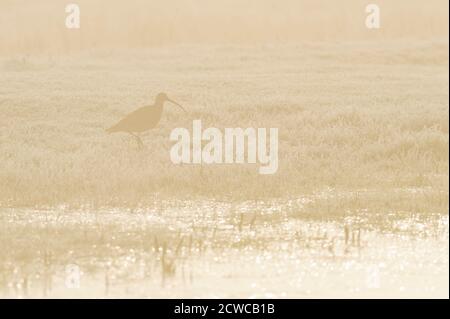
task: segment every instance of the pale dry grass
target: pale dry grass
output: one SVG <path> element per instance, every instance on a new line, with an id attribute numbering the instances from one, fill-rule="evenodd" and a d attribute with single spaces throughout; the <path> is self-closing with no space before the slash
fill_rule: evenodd
<path id="1" fill-rule="evenodd" d="M 3 205 L 52 205 L 60 203 L 134 206 L 152 202 L 157 197 L 203 196 L 236 199 L 294 196 L 327 188 L 356 189 L 428 188 L 438 192 L 448 192 L 448 43 L 444 41 L 429 41 L 412 44 L 401 42 L 330 44 L 313 44 L 277 46 L 180 46 L 140 51 L 95 51 L 58 58 L 3 59 L 0 95 L 2 100 L 0 159 L 2 163 L 0 200 Z M 192 127 L 192 119 L 201 119 L 204 127 L 279 127 L 279 171 L 273 176 L 258 175 L 256 165 L 175 166 L 169 159 L 169 132 L 176 127 Z M 105 134 L 104 129 L 138 106 L 153 102 L 154 94 L 164 90 L 190 110 L 187 115 L 168 105 L 158 128 L 150 132 L 145 139 L 146 149 L 139 151 L 130 136 Z"/>

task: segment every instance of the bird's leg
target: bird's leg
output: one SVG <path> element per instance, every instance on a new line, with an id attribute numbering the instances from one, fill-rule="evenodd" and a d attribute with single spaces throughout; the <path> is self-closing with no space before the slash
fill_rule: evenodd
<path id="1" fill-rule="evenodd" d="M 135 134 L 131 132 L 129 132 L 136 140 L 139 148 L 142 149 L 144 146 L 143 142 L 142 141 L 142 140 L 138 134 Z"/>
<path id="2" fill-rule="evenodd" d="M 140 136 L 138 135 L 136 135 L 137 141 L 140 149 L 144 148 L 144 144 Z"/>

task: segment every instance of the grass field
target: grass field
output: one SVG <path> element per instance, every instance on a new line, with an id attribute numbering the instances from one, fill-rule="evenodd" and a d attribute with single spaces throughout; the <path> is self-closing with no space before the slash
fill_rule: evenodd
<path id="1" fill-rule="evenodd" d="M 155 196 L 209 196 L 242 199 L 294 196 L 320 190 L 324 188 L 351 189 L 425 188 L 437 194 L 448 189 L 448 101 L 447 44 L 443 42 L 425 42 L 410 46 L 404 43 L 387 43 L 389 50 L 379 48 L 379 44 L 303 45 L 284 47 L 182 47 L 114 53 L 92 52 L 61 58 L 3 59 L 2 64 L 1 93 L 3 116 L 1 120 L 1 202 L 5 205 L 56 205 L 61 204 L 131 206 L 153 201 Z M 175 166 L 169 159 L 169 132 L 176 127 L 192 128 L 193 119 L 201 119 L 203 127 L 279 127 L 279 170 L 274 176 L 259 176 L 255 165 L 215 165 L 200 167 L 196 165 Z M 148 133 L 145 139 L 146 149 L 141 151 L 129 135 L 106 135 L 105 129 L 139 106 L 153 103 L 154 96 L 160 91 L 165 91 L 189 110 L 187 115 L 168 105 L 158 128 Z"/>
<path id="2" fill-rule="evenodd" d="M 448 297 L 449 114 L 448 31 L 448 2 L 436 1 L 424 9 L 420 1 L 382 3 L 383 23 L 379 33 L 369 33 L 364 27 L 364 3 L 360 1 L 328 11 L 310 1 L 286 1 L 282 7 L 271 1 L 247 2 L 235 13 L 232 5 L 206 5 L 197 11 L 198 2 L 194 0 L 179 8 L 177 2 L 143 11 L 133 20 L 116 20 L 120 13 L 125 17 L 144 2 L 131 1 L 127 12 L 117 2 L 102 16 L 101 1 L 80 2 L 87 17 L 79 33 L 69 36 L 56 26 L 60 18 L 52 9 L 63 2 L 43 1 L 24 8 L 21 1 L 4 1 L 0 7 L 0 32 L 0 297 L 437 297 Z M 201 119 L 203 127 L 277 127 L 279 131 L 279 169 L 275 175 L 258 175 L 258 165 L 175 165 L 169 160 L 170 132 L 175 127 L 192 128 L 192 120 Z M 107 134 L 104 130 L 138 107 L 152 103 L 156 94 L 163 91 L 188 110 L 186 114 L 167 104 L 159 126 L 145 135 L 143 150 L 127 134 Z M 80 290 L 65 287 L 66 265 L 77 264 L 83 272 Z M 40 25 L 34 29 L 16 22 L 27 17 Z M 311 12 L 300 20 L 286 13 L 293 10 Z M 164 30 L 154 31 L 164 21 L 168 21 Z M 245 19 L 253 11 L 253 24 Z M 405 26 L 412 16 L 416 23 Z M 148 19 L 159 8 L 156 18 Z"/>
<path id="3" fill-rule="evenodd" d="M 387 51 L 369 43 L 322 45 L 312 44 L 284 47 L 179 47 L 141 51 L 91 52 L 60 58 L 3 59 L 2 64 L 1 177 L 3 288 L 6 296 L 135 296 L 154 297 L 197 296 L 259 297 L 376 296 L 445 296 L 448 287 L 448 253 L 448 173 L 448 102 L 447 43 L 426 42 L 413 45 L 391 42 Z M 169 159 L 169 132 L 174 127 L 192 127 L 192 119 L 201 119 L 204 126 L 227 127 L 279 127 L 279 171 L 271 176 L 258 175 L 256 165 L 175 166 Z M 168 106 L 159 127 L 146 135 L 146 149 L 139 150 L 131 136 L 106 134 L 103 130 L 137 106 L 152 102 L 155 94 L 163 89 L 188 109 L 188 115 Z M 64 266 L 74 262 L 84 270 L 82 290 L 64 289 Z M 383 279 L 380 289 L 367 289 L 367 271 L 374 268 Z M 345 227 L 362 233 L 362 244 L 345 240 Z M 278 272 L 282 269 L 298 279 L 290 286 L 275 284 L 288 278 Z M 429 283 L 426 293 L 420 283 L 426 276 Z M 209 284 L 221 282 L 219 291 Z M 258 261 L 262 267 L 247 269 Z M 229 272 L 238 265 L 242 272 Z M 244 288 L 235 290 L 237 281 Z"/>

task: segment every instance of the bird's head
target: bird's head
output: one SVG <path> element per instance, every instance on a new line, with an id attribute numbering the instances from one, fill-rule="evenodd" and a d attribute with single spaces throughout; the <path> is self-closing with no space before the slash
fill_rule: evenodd
<path id="1" fill-rule="evenodd" d="M 174 104 L 181 108 L 185 113 L 187 111 L 178 103 L 168 97 L 166 93 L 159 93 L 156 97 L 156 104 L 160 104 L 163 105 L 166 101 Z"/>

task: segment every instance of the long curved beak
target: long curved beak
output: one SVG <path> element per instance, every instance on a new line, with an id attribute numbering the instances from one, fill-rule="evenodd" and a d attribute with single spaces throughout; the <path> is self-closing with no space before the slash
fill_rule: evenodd
<path id="1" fill-rule="evenodd" d="M 187 113 L 187 111 L 178 103 L 168 98 L 167 97 L 167 101 L 172 103 L 176 105 L 182 109 L 183 111 Z"/>

